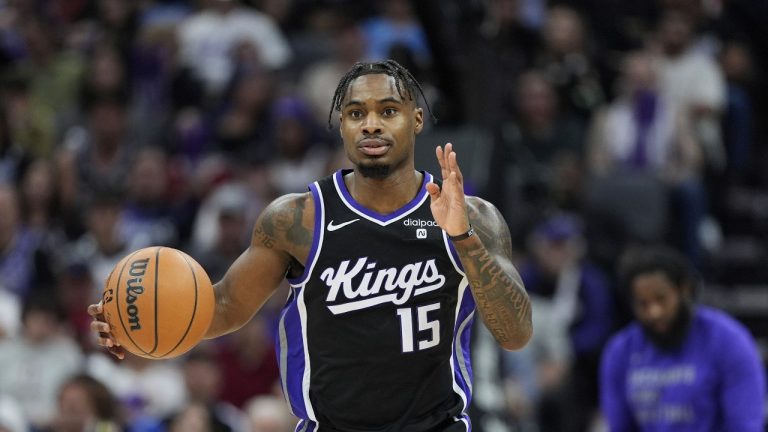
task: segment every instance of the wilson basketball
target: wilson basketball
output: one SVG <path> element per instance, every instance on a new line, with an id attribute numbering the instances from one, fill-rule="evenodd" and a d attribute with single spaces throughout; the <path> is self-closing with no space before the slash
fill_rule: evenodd
<path id="1" fill-rule="evenodd" d="M 104 316 L 112 331 L 113 337 L 128 351 L 136 355 L 152 359 L 162 359 L 176 357 L 188 351 L 200 341 L 210 325 L 213 316 L 215 299 L 212 284 L 207 274 L 195 260 L 181 250 L 165 247 L 148 247 L 134 252 L 122 259 L 113 269 L 106 282 L 102 297 Z"/>

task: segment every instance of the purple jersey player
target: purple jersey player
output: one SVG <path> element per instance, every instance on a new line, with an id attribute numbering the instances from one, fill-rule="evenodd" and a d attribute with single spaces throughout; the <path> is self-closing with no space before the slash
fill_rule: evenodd
<path id="1" fill-rule="evenodd" d="M 709 307 L 692 305 L 694 279 L 685 260 L 678 254 L 668 249 L 654 248 L 629 253 L 622 264 L 622 282 L 628 287 L 636 321 L 612 338 L 603 354 L 601 369 L 601 407 L 611 432 L 652 431 L 657 432 L 716 431 L 764 432 L 765 371 L 752 337 L 747 329 L 727 314 Z"/>

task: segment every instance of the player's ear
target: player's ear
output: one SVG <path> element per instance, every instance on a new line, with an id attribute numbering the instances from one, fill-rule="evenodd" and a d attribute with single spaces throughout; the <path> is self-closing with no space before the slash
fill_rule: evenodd
<path id="1" fill-rule="evenodd" d="M 419 134 L 422 130 L 424 125 L 423 110 L 422 108 L 417 107 L 414 109 L 415 123 L 415 134 Z"/>

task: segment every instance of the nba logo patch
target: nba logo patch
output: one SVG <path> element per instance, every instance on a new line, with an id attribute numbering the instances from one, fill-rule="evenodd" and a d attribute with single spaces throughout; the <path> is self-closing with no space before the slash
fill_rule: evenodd
<path id="1" fill-rule="evenodd" d="M 427 230 L 423 228 L 420 228 L 416 230 L 416 237 L 419 239 L 423 239 L 427 238 Z"/>

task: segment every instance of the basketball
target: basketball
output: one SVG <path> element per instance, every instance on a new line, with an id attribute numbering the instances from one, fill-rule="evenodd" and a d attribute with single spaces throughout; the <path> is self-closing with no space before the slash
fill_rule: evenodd
<path id="1" fill-rule="evenodd" d="M 114 338 L 127 351 L 138 356 L 153 359 L 164 359 L 176 357 L 185 353 L 200 341 L 210 325 L 213 316 L 215 299 L 212 284 L 207 274 L 195 260 L 181 250 L 165 247 L 147 247 L 133 252 L 116 264 L 106 281 L 102 297 L 104 318 L 109 325 Z"/>

